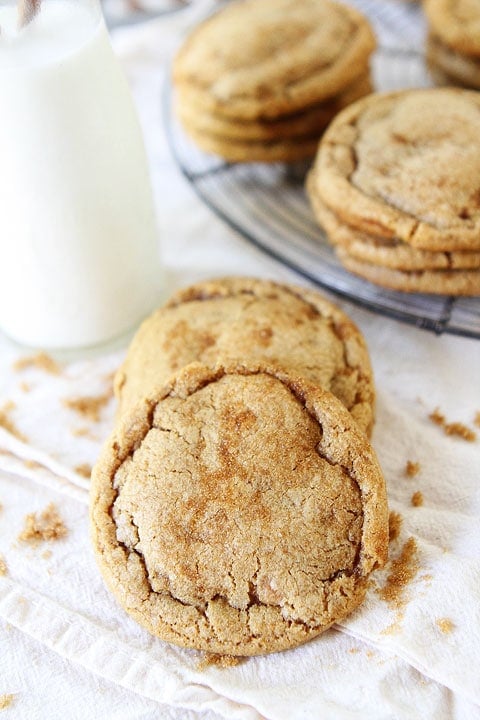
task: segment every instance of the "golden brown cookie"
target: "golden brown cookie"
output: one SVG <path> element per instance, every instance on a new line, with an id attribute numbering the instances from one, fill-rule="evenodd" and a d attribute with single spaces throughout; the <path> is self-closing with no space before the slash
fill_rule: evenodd
<path id="1" fill-rule="evenodd" d="M 440 270 L 406 271 L 397 270 L 366 262 L 353 257 L 343 248 L 339 247 L 337 253 L 343 265 L 350 271 L 376 284 L 388 288 L 408 292 L 462 296 L 473 296 L 480 295 L 480 269 L 464 270 Z"/>
<path id="2" fill-rule="evenodd" d="M 375 46 L 375 40 L 368 21 L 355 9 L 326 0 L 244 0 L 232 3 L 199 25 L 186 40 L 176 57 L 173 72 L 175 85 L 196 91 L 205 111 L 236 119 L 273 118 L 303 110 L 334 96 L 367 71 L 369 57 Z"/>
<path id="3" fill-rule="evenodd" d="M 318 197 L 314 191 L 309 191 L 309 198 L 316 218 L 326 233 L 330 242 L 335 246 L 339 246 L 353 259 L 387 268 L 404 271 L 480 269 L 480 251 L 435 252 L 417 249 L 399 239 L 383 238 L 359 231 L 340 220 Z M 314 175 L 312 172 L 307 181 L 307 189 L 314 187 Z"/>
<path id="4" fill-rule="evenodd" d="M 385 239 L 397 239 L 419 249 L 437 252 L 480 251 L 480 94 L 466 90 L 437 88 L 424 90 L 409 90 L 386 94 L 374 94 L 358 101 L 341 112 L 330 125 L 319 146 L 315 164 L 313 192 L 339 219 L 357 230 Z"/>
<path id="5" fill-rule="evenodd" d="M 432 33 L 446 45 L 459 53 L 476 57 L 480 57 L 480 8 L 478 0 L 423 0 L 423 7 Z"/>
<path id="6" fill-rule="evenodd" d="M 480 54 L 477 56 L 471 56 L 460 53 L 451 48 L 430 32 L 427 39 L 426 50 L 427 62 L 435 82 L 442 85 L 459 85 L 463 87 L 470 87 L 474 89 L 480 89 Z"/>
<path id="7" fill-rule="evenodd" d="M 311 106 L 299 112 L 270 119 L 258 118 L 251 120 L 237 120 L 206 112 L 202 105 L 196 105 L 194 97 L 190 98 L 188 88 L 178 91 L 178 115 L 187 129 L 191 128 L 198 134 L 206 134 L 214 140 L 217 136 L 224 145 L 228 141 L 239 143 L 299 139 L 312 136 L 318 138 L 323 130 L 337 113 L 352 102 L 371 92 L 372 88 L 369 74 L 365 74 L 336 96 L 317 105 Z"/>
<path id="8" fill-rule="evenodd" d="M 275 363 L 329 390 L 340 399 L 364 431 L 370 433 L 373 425 L 375 392 L 371 367 L 365 342 L 359 330 L 342 311 L 316 291 L 260 279 L 233 277 L 202 282 L 177 292 L 165 306 L 159 309 L 143 323 L 132 342 L 125 361 L 115 377 L 115 391 L 122 413 L 166 382 L 172 373 L 195 360 L 213 366 L 222 358 Z"/>
<path id="9" fill-rule="evenodd" d="M 278 369 L 247 364 L 211 369 L 196 363 L 183 369 L 165 388 L 137 405 L 122 421 L 105 446 L 93 473 L 90 510 L 93 543 L 103 578 L 126 612 L 153 634 L 175 644 L 221 654 L 252 655 L 287 649 L 309 640 L 352 611 L 363 601 L 369 574 L 387 560 L 388 519 L 385 484 L 373 450 L 342 404 L 331 393 Z"/>

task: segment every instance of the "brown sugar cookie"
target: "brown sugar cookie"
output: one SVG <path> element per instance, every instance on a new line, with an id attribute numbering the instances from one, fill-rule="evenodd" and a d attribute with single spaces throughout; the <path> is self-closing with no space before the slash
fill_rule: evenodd
<path id="1" fill-rule="evenodd" d="M 436 252 L 416 249 L 401 240 L 389 238 L 383 238 L 360 231 L 341 221 L 318 197 L 314 192 L 310 192 L 310 201 L 316 218 L 325 231 L 329 240 L 334 246 L 342 248 L 344 252 L 343 257 L 347 254 L 353 259 L 386 268 L 405 271 L 480 269 L 480 251 Z M 309 188 L 314 182 L 313 172 L 306 183 Z"/>
<path id="2" fill-rule="evenodd" d="M 430 33 L 427 38 L 426 49 L 427 62 L 433 78 L 437 84 L 446 85 L 459 85 L 463 87 L 469 87 L 477 90 L 480 89 L 480 53 L 476 56 L 468 56 L 456 51 L 447 45 L 446 45 L 434 35 Z"/>
<path id="3" fill-rule="evenodd" d="M 205 110 L 237 119 L 272 117 L 301 110 L 333 96 L 349 85 L 367 69 L 369 56 L 375 47 L 374 35 L 367 20 L 357 11 L 345 5 L 327 0 L 246 0 L 232 3 L 199 25 L 186 40 L 175 59 L 173 73 L 175 85 L 192 87 L 202 94 Z"/>
<path id="4" fill-rule="evenodd" d="M 340 402 L 328 392 L 276 368 L 245 364 L 211 369 L 195 363 L 182 370 L 161 391 L 140 403 L 122 420 L 107 443 L 93 473 L 90 510 L 93 543 L 103 578 L 126 612 L 155 635 L 175 644 L 221 654 L 252 655 L 287 649 L 311 639 L 348 614 L 362 602 L 369 573 L 386 561 L 388 541 L 388 516 L 384 481 L 372 447 Z"/>
<path id="5" fill-rule="evenodd" d="M 176 93 L 175 109 L 186 131 L 200 148 L 219 155 L 231 162 L 289 162 L 312 156 L 315 151 L 315 143 L 338 110 L 371 91 L 369 58 L 375 46 L 373 33 L 366 18 L 352 8 L 326 0 L 236 0 L 199 25 L 184 42 L 174 61 L 173 76 Z"/>
<path id="6" fill-rule="evenodd" d="M 405 271 L 397 270 L 366 262 L 353 257 L 342 248 L 338 248 L 337 253 L 343 265 L 350 271 L 376 284 L 395 290 L 420 293 L 465 296 L 473 296 L 480 295 L 480 269 L 472 270 L 439 270 Z"/>
<path id="7" fill-rule="evenodd" d="M 429 0 L 423 0 L 423 6 L 432 34 L 439 39 L 447 46 L 458 52 L 467 56 L 480 57 L 480 7 L 477 0 Z"/>
<path id="8" fill-rule="evenodd" d="M 310 189 L 340 220 L 357 230 L 380 238 L 397 239 L 419 249 L 437 252 L 480 251 L 480 94 L 465 90 L 436 88 L 424 90 L 410 90 L 387 94 L 373 94 L 353 104 L 339 114 L 330 125 L 320 144 L 316 159 L 313 183 Z"/>
<path id="9" fill-rule="evenodd" d="M 347 105 L 372 91 L 370 76 L 367 72 L 365 75 L 355 80 L 353 84 L 331 99 L 319 104 L 311 106 L 302 111 L 270 119 L 237 120 L 206 112 L 201 104 L 195 104 L 195 95 L 190 97 L 188 88 L 179 90 L 178 114 L 185 125 L 194 129 L 199 133 L 203 133 L 235 141 L 273 141 L 283 139 L 303 138 L 312 134 L 318 136 L 336 114 Z"/>
<path id="10" fill-rule="evenodd" d="M 230 276 L 202 282 L 177 292 L 165 306 L 159 309 L 143 323 L 132 342 L 125 361 L 115 377 L 115 392 L 122 412 L 165 383 L 173 372 L 195 360 L 213 366 L 221 357 L 278 364 L 329 390 L 341 400 L 364 431 L 370 433 L 373 424 L 375 395 L 373 377 L 366 344 L 359 330 L 342 311 L 316 291 L 266 280 Z"/>

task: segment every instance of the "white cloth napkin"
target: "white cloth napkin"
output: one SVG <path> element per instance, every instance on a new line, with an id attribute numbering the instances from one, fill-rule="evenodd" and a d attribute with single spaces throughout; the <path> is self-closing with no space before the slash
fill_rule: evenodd
<path id="1" fill-rule="evenodd" d="M 88 541 L 88 479 L 81 474 L 92 465 L 113 421 L 114 401 L 108 397 L 112 373 L 123 357 L 126 345 L 88 357 L 60 359 L 61 373 L 52 375 L 35 366 L 15 371 L 13 363 L 28 354 L 4 338 L 0 340 L 0 403 L 23 440 L 0 428 L 0 550 L 8 569 L 0 581 L 0 692 L 15 695 L 4 718 L 163 718 L 179 720 L 234 718 L 245 720 L 385 718 L 446 720 L 480 717 L 480 443 L 447 435 L 427 417 L 437 406 L 449 421 L 460 421 L 475 430 L 474 417 L 480 410 L 480 342 L 451 336 L 439 337 L 340 303 L 363 330 L 370 348 L 378 390 L 377 420 L 373 441 L 386 476 L 391 509 L 402 517 L 399 537 L 391 543 L 391 561 L 384 571 L 376 573 L 364 606 L 340 626 L 304 646 L 288 652 L 250 659 L 234 668 L 203 667 L 198 653 L 173 647 L 149 635 L 126 616 L 103 585 Z M 127 70 L 142 121 L 152 169 L 163 253 L 172 288 L 209 276 L 240 273 L 302 283 L 297 276 L 260 253 L 228 229 L 199 202 L 170 158 L 162 130 L 160 106 L 165 64 L 187 24 L 204 8 L 199 5 L 145 26 L 121 30 L 115 37 L 115 46 Z M 33 547 L 17 540 L 27 513 L 42 510 L 53 501 L 69 530 L 65 539 Z M 415 573 L 400 594 L 400 604 L 389 603 L 379 595 L 410 537 L 416 542 Z M 79 397 L 104 397 L 96 420 L 88 419 L 68 402 Z M 419 474 L 409 478 L 404 471 L 408 460 L 419 464 Z M 413 493 L 421 493 L 423 505 L 412 505 Z"/>

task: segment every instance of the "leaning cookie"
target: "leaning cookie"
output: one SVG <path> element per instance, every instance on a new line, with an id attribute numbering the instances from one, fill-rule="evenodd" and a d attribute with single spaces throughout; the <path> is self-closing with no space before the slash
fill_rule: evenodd
<path id="1" fill-rule="evenodd" d="M 366 433 L 371 433 L 374 417 L 375 391 L 372 371 L 365 340 L 357 327 L 340 309 L 316 291 L 271 281 L 244 277 L 227 277 L 201 282 L 178 291 L 170 300 L 143 323 L 130 345 L 126 359 L 115 377 L 115 391 L 122 413 L 167 381 L 172 373 L 193 361 L 215 366 L 219 358 L 241 358 L 251 362 L 263 361 L 279 365 L 330 391 L 338 397 Z"/>
<path id="2" fill-rule="evenodd" d="M 178 645 L 221 654 L 250 655 L 284 650 L 310 640 L 361 605 L 370 573 L 386 561 L 388 541 L 388 519 L 385 484 L 373 450 L 344 407 L 328 392 L 273 367 L 244 364 L 211 369 L 195 363 L 180 371 L 162 391 L 138 404 L 119 425 L 107 443 L 93 473 L 90 505 L 92 538 L 100 569 L 107 584 L 127 613 L 156 636 Z"/>

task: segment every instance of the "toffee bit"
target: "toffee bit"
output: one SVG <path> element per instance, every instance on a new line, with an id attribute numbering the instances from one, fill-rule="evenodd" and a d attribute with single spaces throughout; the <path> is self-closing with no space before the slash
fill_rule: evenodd
<path id="1" fill-rule="evenodd" d="M 424 502 L 423 495 L 419 490 L 412 494 L 411 501 L 412 506 L 417 507 L 418 507 L 422 506 Z"/>
<path id="2" fill-rule="evenodd" d="M 51 540 L 58 540 L 67 536 L 67 529 L 54 504 L 51 503 L 38 515 L 34 512 L 25 516 L 25 521 L 24 528 L 18 537 L 18 541 L 30 544 L 35 545 L 41 542 Z"/>
<path id="3" fill-rule="evenodd" d="M 405 475 L 408 477 L 412 478 L 416 476 L 420 471 L 420 463 L 411 461 L 412 460 L 408 460 L 405 467 Z"/>
<path id="4" fill-rule="evenodd" d="M 44 352 L 39 352 L 37 354 L 20 358 L 14 363 L 13 368 L 14 370 L 19 372 L 26 369 L 35 368 L 50 374 L 55 375 L 61 374 L 61 369 L 59 365 L 51 356 Z"/>

